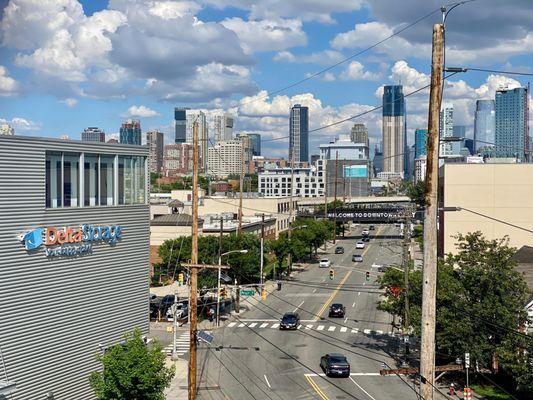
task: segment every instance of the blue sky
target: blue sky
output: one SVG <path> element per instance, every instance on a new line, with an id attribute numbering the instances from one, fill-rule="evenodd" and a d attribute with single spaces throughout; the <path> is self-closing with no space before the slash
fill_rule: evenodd
<path id="1" fill-rule="evenodd" d="M 0 0 L 0 120 L 13 124 L 17 134 L 57 137 L 65 135 L 77 140 L 85 126 L 99 126 L 111 137 L 117 133 L 121 123 L 128 118 L 140 119 L 144 131 L 154 128 L 165 132 L 168 144 L 172 139 L 174 106 L 187 106 L 211 111 L 225 109 L 237 115 L 237 130 L 258 133 L 266 140 L 287 135 L 289 105 L 298 102 L 310 106 L 311 129 L 353 115 L 380 103 L 380 86 L 401 81 L 405 93 L 427 84 L 431 49 L 431 26 L 441 18 L 438 12 L 394 38 L 314 79 L 270 97 L 268 93 L 284 87 L 361 50 L 440 6 L 438 1 L 404 0 L 399 8 L 397 0 L 217 0 L 175 1 L 135 0 L 86 1 L 62 0 L 47 2 L 36 0 Z M 447 65 L 482 67 L 531 72 L 533 45 L 533 16 L 530 0 L 478 0 L 457 8 L 449 15 L 447 29 Z M 493 98 L 498 86 L 526 84 L 527 80 L 486 73 L 466 73 L 446 83 L 445 98 L 455 106 L 455 123 L 471 129 L 476 98 Z M 424 92 L 407 99 L 408 133 L 426 124 L 428 93 Z M 315 133 L 311 139 L 311 148 L 349 130 L 351 122 Z M 373 144 L 381 137 L 380 113 L 376 112 L 355 121 L 367 123 Z M 264 142 L 264 147 L 270 155 L 286 155 L 287 142 Z"/>

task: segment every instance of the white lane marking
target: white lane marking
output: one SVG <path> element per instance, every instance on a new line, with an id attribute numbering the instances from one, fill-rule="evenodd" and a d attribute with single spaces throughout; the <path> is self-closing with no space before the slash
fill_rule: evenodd
<path id="1" fill-rule="evenodd" d="M 383 334 L 383 331 L 379 330 L 378 331 L 377 329 L 376 334 L 381 335 Z"/>
<path id="2" fill-rule="evenodd" d="M 278 328 L 279 327 L 279 323 L 275 323 L 277 324 L 274 324 L 270 327 L 273 329 Z"/>
<path id="3" fill-rule="evenodd" d="M 228 324 L 229 329 L 230 328 L 236 325 L 238 323 L 234 322 L 232 322 Z"/>
<path id="4" fill-rule="evenodd" d="M 267 323 L 262 323 L 260 326 L 260 328 L 264 328 L 269 324 Z"/>
<path id="5" fill-rule="evenodd" d="M 359 328 L 353 328 L 351 331 L 351 333 L 358 333 L 359 332 Z"/>
<path id="6" fill-rule="evenodd" d="M 344 320 L 344 323 L 347 323 L 347 318 L 348 320 L 347 316 Z"/>
<path id="7" fill-rule="evenodd" d="M 295 312 L 303 305 L 305 301 L 303 300 L 294 310 L 293 312 Z"/>
<path id="8" fill-rule="evenodd" d="M 242 327 L 247 326 L 243 323 L 241 323 L 237 326 L 240 327 Z"/>
<path id="9" fill-rule="evenodd" d="M 352 307 L 355 307 L 355 303 L 356 305 L 355 301 L 352 305 Z"/>
<path id="10" fill-rule="evenodd" d="M 267 384 L 270 389 L 271 389 L 271 386 L 265 373 L 264 377 Z"/>
<path id="11" fill-rule="evenodd" d="M 322 331 L 324 329 L 324 325 L 319 325 L 316 330 L 318 331 Z"/>
<path id="12" fill-rule="evenodd" d="M 347 327 L 341 327 L 340 330 L 340 332 L 346 332 L 347 331 Z"/>
<path id="13" fill-rule="evenodd" d="M 377 400 L 372 396 L 364 389 L 350 376 L 349 379 L 361 390 L 370 398 L 373 400 Z"/>
<path id="14" fill-rule="evenodd" d="M 380 374 L 375 372 L 354 372 L 350 373 L 350 376 L 380 376 Z M 305 376 L 314 377 L 321 376 L 325 376 L 325 374 L 323 373 L 307 373 L 303 375 Z M 393 374 L 389 375 L 384 375 L 387 376 L 396 376 Z"/>
<path id="15" fill-rule="evenodd" d="M 317 289 L 315 288 L 312 293 L 316 293 Z"/>
<path id="16" fill-rule="evenodd" d="M 249 319 L 239 318 L 240 321 L 245 322 L 275 322 L 279 320 L 280 319 Z M 228 325 L 231 326 L 231 325 L 232 324 Z"/>
<path id="17" fill-rule="evenodd" d="M 305 329 L 308 330 L 312 329 L 313 325 L 309 324 L 308 326 L 307 324 Z"/>
<path id="18" fill-rule="evenodd" d="M 361 292 L 358 292 L 358 296 L 360 296 Z"/>
<path id="19" fill-rule="evenodd" d="M 366 334 L 370 334 L 371 330 L 370 332 L 370 329 L 364 329 L 363 333 Z"/>
<path id="20" fill-rule="evenodd" d="M 297 328 L 298 329 L 300 329 L 302 326 L 300 323 Z"/>
<path id="21" fill-rule="evenodd" d="M 334 326 L 330 326 L 328 329 L 328 331 L 332 332 L 335 331 L 336 327 Z"/>
<path id="22" fill-rule="evenodd" d="M 248 327 L 252 328 L 256 326 L 258 324 L 256 323 L 252 323 L 248 325 L 250 326 Z"/>

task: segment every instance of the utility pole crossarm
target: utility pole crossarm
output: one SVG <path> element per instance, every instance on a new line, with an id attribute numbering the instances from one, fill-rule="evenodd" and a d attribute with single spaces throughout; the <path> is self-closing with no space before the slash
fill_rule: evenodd
<path id="1" fill-rule="evenodd" d="M 187 263 L 181 265 L 183 266 L 196 269 L 230 269 L 230 266 L 226 265 L 222 265 L 202 264 L 198 264 Z"/>

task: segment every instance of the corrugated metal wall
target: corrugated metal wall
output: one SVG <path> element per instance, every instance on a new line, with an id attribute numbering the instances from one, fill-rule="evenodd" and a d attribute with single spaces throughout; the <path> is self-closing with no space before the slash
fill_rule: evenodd
<path id="1" fill-rule="evenodd" d="M 88 379 L 91 372 L 100 368 L 95 359 L 100 345 L 106 346 L 120 341 L 123 333 L 139 326 L 144 333 L 148 333 L 149 205 L 45 209 L 45 151 L 50 150 L 120 154 L 147 155 L 147 149 L 134 146 L 110 145 L 19 137 L 0 136 L 0 342 L 9 379 L 17 383 L 17 390 L 12 400 L 26 400 L 45 399 L 47 393 L 52 392 L 56 400 L 94 399 Z M 104 243 L 93 243 L 93 253 L 82 256 L 48 259 L 42 247 L 30 254 L 16 237 L 27 229 L 50 226 L 78 226 L 82 224 L 106 225 L 117 224 L 122 226 L 123 238 L 114 246 Z"/>

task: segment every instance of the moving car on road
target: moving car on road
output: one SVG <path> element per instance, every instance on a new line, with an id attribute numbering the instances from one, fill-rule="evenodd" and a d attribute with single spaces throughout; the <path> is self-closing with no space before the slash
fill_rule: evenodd
<path id="1" fill-rule="evenodd" d="M 342 305 L 344 304 L 339 303 L 335 303 L 331 305 L 329 311 L 329 317 L 344 317 L 346 312 L 345 306 Z"/>
<path id="2" fill-rule="evenodd" d="M 336 246 L 335 253 L 336 254 L 344 254 L 344 248 L 342 246 L 338 246 L 337 248 Z"/>
<path id="3" fill-rule="evenodd" d="M 370 225 L 369 228 L 369 230 L 375 230 L 375 226 L 374 225 Z"/>
<path id="4" fill-rule="evenodd" d="M 368 236 L 366 236 L 362 238 L 363 243 L 364 242 L 368 242 L 370 241 L 370 237 Z"/>
<path id="5" fill-rule="evenodd" d="M 288 312 L 283 315 L 283 316 L 280 321 L 279 329 L 281 330 L 288 329 L 295 330 L 297 329 L 300 322 L 300 318 L 298 314 L 293 312 Z"/>
<path id="6" fill-rule="evenodd" d="M 337 353 L 330 353 L 321 357 L 320 365 L 323 370 L 327 376 L 342 376 L 349 377 L 350 373 L 350 365 L 344 355 Z"/>
<path id="7" fill-rule="evenodd" d="M 326 258 L 320 260 L 319 265 L 320 268 L 329 268 L 331 266 L 331 262 Z"/>
<path id="8" fill-rule="evenodd" d="M 352 258 L 352 262 L 363 262 L 363 258 L 362 255 L 358 254 L 353 254 Z"/>
<path id="9" fill-rule="evenodd" d="M 365 243 L 362 241 L 358 241 L 356 244 L 356 248 L 359 249 L 364 249 L 365 247 Z"/>
<path id="10" fill-rule="evenodd" d="M 364 229 L 366 230 L 363 230 L 361 234 L 363 237 L 368 236 L 369 236 L 369 232 L 370 233 L 368 229 Z"/>

